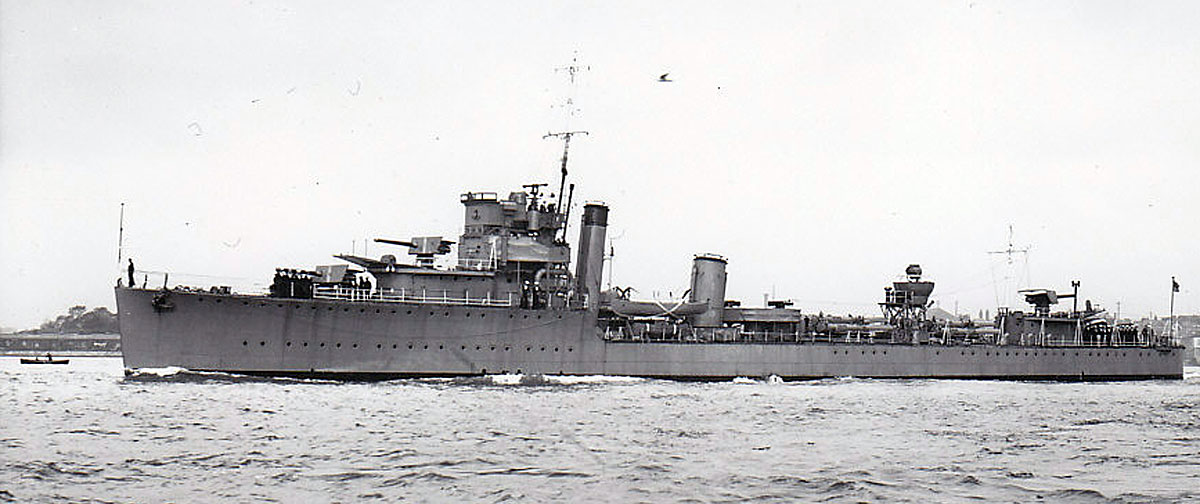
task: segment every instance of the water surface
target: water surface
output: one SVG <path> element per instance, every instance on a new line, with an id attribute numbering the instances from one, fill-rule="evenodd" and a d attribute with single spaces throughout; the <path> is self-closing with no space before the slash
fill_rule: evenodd
<path id="1" fill-rule="evenodd" d="M 1190 368 L 1186 380 L 1095 384 L 917 380 L 827 380 L 793 383 L 749 381 L 694 383 L 600 377 L 562 380 L 511 377 L 354 383 L 254 378 L 172 371 L 126 377 L 119 358 L 73 358 L 69 366 L 21 366 L 14 356 L 0 359 L 0 501 L 25 502 L 248 502 L 475 501 L 709 502 L 713 501 L 938 502 L 1148 502 L 1200 500 L 1200 369 Z"/>

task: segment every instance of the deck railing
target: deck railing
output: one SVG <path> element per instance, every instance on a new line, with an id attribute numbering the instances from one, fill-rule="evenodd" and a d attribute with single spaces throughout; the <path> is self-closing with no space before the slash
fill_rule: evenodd
<path id="1" fill-rule="evenodd" d="M 435 292 L 431 293 L 426 290 L 415 291 L 403 289 L 366 289 L 339 287 L 316 287 L 314 291 L 314 298 L 349 301 L 410 303 L 475 306 L 491 306 L 508 307 L 514 304 L 513 294 L 509 293 L 507 297 L 499 298 L 492 297 L 490 291 L 479 296 L 473 296 L 467 291 L 460 296 L 456 293 L 451 294 L 447 291 Z"/>

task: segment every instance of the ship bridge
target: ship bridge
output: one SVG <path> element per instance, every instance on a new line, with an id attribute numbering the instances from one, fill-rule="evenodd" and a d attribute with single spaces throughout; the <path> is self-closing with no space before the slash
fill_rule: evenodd
<path id="1" fill-rule="evenodd" d="M 459 199 L 464 206 L 464 226 L 458 250 L 458 269 L 478 270 L 531 269 L 553 265 L 565 268 L 570 262 L 570 247 L 558 235 L 565 226 L 566 215 L 553 200 L 555 195 L 543 198 L 539 189 L 546 184 L 528 184 L 529 191 L 511 192 L 507 199 L 501 199 L 495 192 L 471 192 L 463 194 Z"/>

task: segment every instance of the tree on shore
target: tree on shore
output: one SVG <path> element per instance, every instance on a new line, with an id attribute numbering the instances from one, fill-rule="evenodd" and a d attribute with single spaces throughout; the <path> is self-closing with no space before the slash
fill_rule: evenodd
<path id="1" fill-rule="evenodd" d="M 25 332 L 49 334 L 76 334 L 99 333 L 113 333 L 118 332 L 119 328 L 116 316 L 105 307 L 99 307 L 89 311 L 82 304 L 70 308 L 67 314 L 61 315 L 52 320 L 47 320 L 38 329 Z"/>

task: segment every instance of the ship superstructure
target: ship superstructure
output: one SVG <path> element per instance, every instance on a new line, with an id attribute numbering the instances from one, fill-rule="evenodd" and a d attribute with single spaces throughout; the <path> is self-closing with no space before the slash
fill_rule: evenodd
<path id="1" fill-rule="evenodd" d="M 377 242 L 404 247 L 415 260 L 414 264 L 402 264 L 394 254 L 386 254 L 377 259 L 352 255 L 334 256 L 363 268 L 372 280 L 369 289 L 358 283 L 344 281 L 344 272 L 332 266 L 321 266 L 313 297 L 344 300 L 373 299 L 392 301 L 440 301 L 483 306 L 563 309 L 573 302 L 586 303 L 586 298 L 577 298 L 568 268 L 570 263 L 570 246 L 559 234 L 565 226 L 566 216 L 555 203 L 545 203 L 538 191 L 544 184 L 526 185 L 527 191 L 512 192 L 504 200 L 492 192 L 474 192 L 462 194 L 460 200 L 464 207 L 464 228 L 458 242 L 456 268 L 434 268 L 436 256 L 450 254 L 455 243 L 438 236 L 415 237 L 410 240 L 376 239 Z"/>

